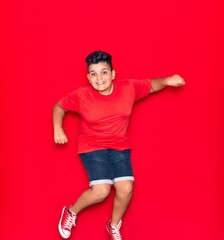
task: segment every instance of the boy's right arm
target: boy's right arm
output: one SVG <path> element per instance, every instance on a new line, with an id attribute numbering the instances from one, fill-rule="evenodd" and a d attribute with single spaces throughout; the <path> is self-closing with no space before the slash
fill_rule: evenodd
<path id="1" fill-rule="evenodd" d="M 53 113 L 53 119 L 54 135 L 54 139 L 55 143 L 60 144 L 64 144 L 68 142 L 67 136 L 66 135 L 64 131 L 62 126 L 63 124 L 63 120 L 65 113 L 65 111 L 60 107 L 58 103 L 54 106 Z"/>

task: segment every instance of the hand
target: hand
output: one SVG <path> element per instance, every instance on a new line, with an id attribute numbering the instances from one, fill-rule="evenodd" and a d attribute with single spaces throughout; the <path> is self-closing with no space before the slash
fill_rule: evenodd
<path id="1" fill-rule="evenodd" d="M 185 85 L 185 83 L 184 79 L 180 76 L 176 74 L 172 76 L 167 78 L 167 86 L 179 87 Z"/>
<path id="2" fill-rule="evenodd" d="M 61 128 L 55 128 L 54 133 L 54 140 L 56 144 L 64 144 L 68 142 L 68 139 L 64 132 L 65 131 Z"/>

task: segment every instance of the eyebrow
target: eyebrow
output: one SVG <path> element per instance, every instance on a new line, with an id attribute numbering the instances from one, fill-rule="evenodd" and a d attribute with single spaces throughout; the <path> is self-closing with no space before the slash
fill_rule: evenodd
<path id="1" fill-rule="evenodd" d="M 99 71 L 105 70 L 108 70 L 108 68 L 103 68 Z M 95 70 L 91 70 L 90 73 L 93 72 L 95 72 Z"/>

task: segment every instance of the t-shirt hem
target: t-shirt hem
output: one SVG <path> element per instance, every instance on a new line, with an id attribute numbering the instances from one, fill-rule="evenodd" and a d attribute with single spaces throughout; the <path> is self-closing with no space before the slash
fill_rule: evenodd
<path id="1" fill-rule="evenodd" d="M 120 151 L 131 149 L 131 147 L 129 146 L 125 147 L 119 147 L 121 148 L 115 147 L 103 147 L 91 148 L 82 150 L 78 150 L 78 152 L 76 153 L 80 154 L 94 151 L 101 150 L 111 149 L 115 150 Z"/>

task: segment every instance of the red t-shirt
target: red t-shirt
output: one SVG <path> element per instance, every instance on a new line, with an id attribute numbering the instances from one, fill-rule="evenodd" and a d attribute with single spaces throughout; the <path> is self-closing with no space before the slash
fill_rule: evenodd
<path id="1" fill-rule="evenodd" d="M 78 153 L 86 152 L 103 149 L 111 149 L 120 150 L 129 149 L 130 145 L 127 136 L 127 130 L 129 123 L 130 117 L 134 103 L 139 99 L 146 96 L 150 93 L 151 86 L 151 82 L 148 78 L 147 80 L 113 80 L 113 92 L 109 95 L 102 95 L 91 86 L 82 87 L 74 91 L 59 101 L 59 105 L 65 110 L 78 112 L 81 116 L 80 126 L 78 136 Z"/>

